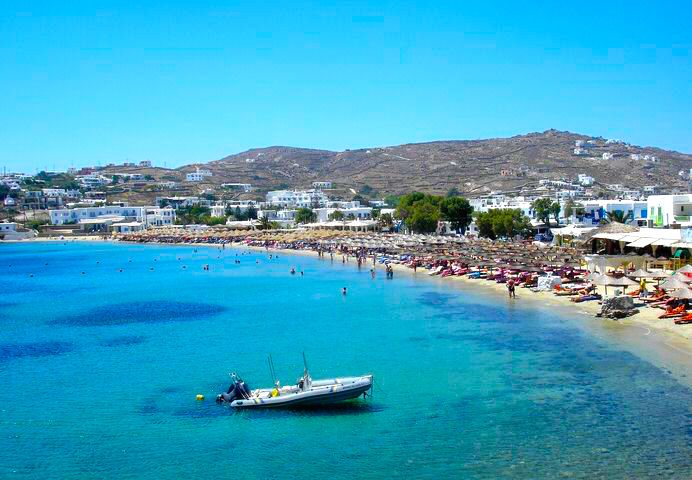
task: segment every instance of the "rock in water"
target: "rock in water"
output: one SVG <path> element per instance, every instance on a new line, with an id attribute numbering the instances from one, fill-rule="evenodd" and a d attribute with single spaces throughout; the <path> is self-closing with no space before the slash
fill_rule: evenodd
<path id="1" fill-rule="evenodd" d="M 624 318 L 638 313 L 638 311 L 635 307 L 633 298 L 625 295 L 606 298 L 602 301 L 601 311 L 597 316 L 615 319 Z"/>

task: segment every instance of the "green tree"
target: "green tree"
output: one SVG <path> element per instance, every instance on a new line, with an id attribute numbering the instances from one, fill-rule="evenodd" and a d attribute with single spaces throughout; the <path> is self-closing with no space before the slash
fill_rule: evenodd
<path id="1" fill-rule="evenodd" d="M 460 196 L 460 192 L 459 191 L 456 187 L 453 187 L 448 190 L 446 196 L 449 197 L 447 198 Z"/>
<path id="2" fill-rule="evenodd" d="M 464 232 L 472 220 L 473 208 L 467 199 L 462 197 L 446 197 L 440 203 L 440 214 L 443 219 L 450 222 L 453 230 Z"/>
<path id="3" fill-rule="evenodd" d="M 295 222 L 303 224 L 308 223 L 314 222 L 316 219 L 316 215 L 311 208 L 299 208 L 296 213 L 295 218 Z"/>
<path id="4" fill-rule="evenodd" d="M 256 227 L 260 230 L 267 230 L 272 229 L 272 222 L 265 216 L 263 216 L 259 218 L 259 225 Z"/>
<path id="5" fill-rule="evenodd" d="M 559 226 L 559 216 L 561 209 L 560 203 L 556 201 L 552 203 L 549 209 L 550 213 L 555 219 Z"/>
<path id="6" fill-rule="evenodd" d="M 548 198 L 539 198 L 532 202 L 531 206 L 534 210 L 536 214 L 536 218 L 546 224 L 550 224 L 549 223 L 551 213 L 551 209 L 552 201 Z"/>
<path id="7" fill-rule="evenodd" d="M 622 223 L 622 224 L 626 223 L 632 219 L 634 215 L 632 210 L 628 210 L 626 214 L 624 211 L 616 210 L 611 212 L 607 212 L 607 218 L 608 222 L 613 223 Z"/>
<path id="8" fill-rule="evenodd" d="M 419 192 L 413 192 L 400 197 L 398 205 L 396 208 L 396 216 L 402 220 L 406 220 L 413 210 L 416 205 L 424 203 L 431 205 L 439 210 L 439 207 L 442 197 L 426 194 Z"/>
<path id="9" fill-rule="evenodd" d="M 181 224 L 198 224 L 205 223 L 204 217 L 210 217 L 211 212 L 209 208 L 202 206 L 196 205 L 194 206 L 182 207 L 177 210 L 176 215 L 176 223 Z"/>
<path id="10" fill-rule="evenodd" d="M 254 206 L 250 205 L 249 205 L 245 212 L 248 219 L 257 219 L 257 210 Z"/>
<path id="11" fill-rule="evenodd" d="M 3 184 L 1 184 L 0 187 L 0 201 L 4 201 L 5 198 L 9 195 L 10 191 L 9 187 Z"/>
<path id="12" fill-rule="evenodd" d="M 493 224 L 492 217 L 490 213 L 491 211 L 486 212 L 480 212 L 476 214 L 475 222 L 478 229 L 479 235 L 481 237 L 489 238 L 493 240 L 497 238 L 493 229 Z"/>
<path id="13" fill-rule="evenodd" d="M 520 235 L 525 237 L 530 235 L 531 231 L 531 226 L 530 219 L 523 215 L 520 209 L 494 209 L 487 212 L 481 212 L 476 215 L 476 224 L 479 230 L 479 235 L 483 237 L 494 239 L 501 237 L 507 237 L 511 238 L 515 236 Z"/>
<path id="14" fill-rule="evenodd" d="M 388 207 L 392 208 L 396 208 L 398 205 L 400 200 L 400 196 L 394 195 L 389 195 L 384 198 L 385 203 Z"/>
<path id="15" fill-rule="evenodd" d="M 382 229 L 389 229 L 393 228 L 394 224 L 393 218 L 392 218 L 391 214 L 387 213 L 386 213 L 379 215 L 379 216 L 377 220 L 378 222 L 378 226 Z"/>
<path id="16" fill-rule="evenodd" d="M 572 199 L 568 199 L 565 204 L 564 210 L 565 216 L 566 217 L 570 217 L 574 214 L 575 208 L 575 204 L 573 200 Z"/>
<path id="17" fill-rule="evenodd" d="M 418 202 L 410 209 L 405 221 L 408 228 L 414 232 L 419 233 L 431 233 L 436 231 L 438 222 L 440 218 L 439 207 L 427 202 Z"/>
<path id="18" fill-rule="evenodd" d="M 233 214 L 234 218 L 238 221 L 242 221 L 246 220 L 246 218 L 239 206 L 236 206 L 236 207 Z"/>
<path id="19" fill-rule="evenodd" d="M 339 221 L 343 220 L 344 216 L 343 212 L 340 211 L 340 210 L 336 210 L 327 216 L 329 220 L 334 220 Z"/>

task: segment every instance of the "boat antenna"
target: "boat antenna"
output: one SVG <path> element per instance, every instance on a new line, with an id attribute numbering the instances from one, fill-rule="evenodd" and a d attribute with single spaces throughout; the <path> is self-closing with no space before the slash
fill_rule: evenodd
<path id="1" fill-rule="evenodd" d="M 270 373 L 272 377 L 273 384 L 276 384 L 276 378 L 274 366 L 273 361 L 271 354 L 270 353 L 268 357 L 268 361 L 270 372 Z"/>
<path id="2" fill-rule="evenodd" d="M 304 362 L 304 366 L 306 373 L 308 370 L 308 368 L 306 358 L 304 351 L 302 353 Z"/>

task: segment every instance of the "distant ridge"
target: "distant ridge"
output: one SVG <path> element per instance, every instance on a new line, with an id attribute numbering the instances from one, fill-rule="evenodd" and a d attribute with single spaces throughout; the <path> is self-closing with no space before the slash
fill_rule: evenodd
<path id="1" fill-rule="evenodd" d="M 414 189 L 439 194 L 454 188 L 463 193 L 474 195 L 497 190 L 505 191 L 538 184 L 540 179 L 575 180 L 580 172 L 594 177 L 600 185 L 619 184 L 634 188 L 641 188 L 646 185 L 656 185 L 666 189 L 687 190 L 687 181 L 678 175 L 679 171 L 692 169 L 692 155 L 650 147 L 644 147 L 623 143 L 606 143 L 606 139 L 551 129 L 512 137 L 477 140 L 454 140 L 357 149 L 340 152 L 284 146 L 256 148 L 204 164 L 187 165 L 176 170 L 179 176 L 201 165 L 213 171 L 210 183 L 250 183 L 261 189 L 283 186 L 294 187 L 308 187 L 314 181 L 332 181 L 336 188 L 362 188 L 366 185 L 379 194 L 403 193 Z M 592 142 L 585 156 L 575 156 L 574 151 L 577 140 Z M 643 159 L 646 155 L 656 157 L 656 162 Z M 612 154 L 613 158 L 603 159 L 604 152 Z M 631 155 L 639 155 L 640 159 L 633 159 Z"/>

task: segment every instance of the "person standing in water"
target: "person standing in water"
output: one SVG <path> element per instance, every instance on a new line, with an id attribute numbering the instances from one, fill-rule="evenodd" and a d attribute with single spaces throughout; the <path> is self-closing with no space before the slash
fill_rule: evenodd
<path id="1" fill-rule="evenodd" d="M 344 287 L 342 289 L 342 295 L 345 296 L 347 295 L 347 289 L 348 288 Z"/>
<path id="2" fill-rule="evenodd" d="M 515 289 L 515 285 L 514 280 L 510 279 L 507 283 L 507 287 L 509 295 L 509 298 L 516 298 Z"/>

